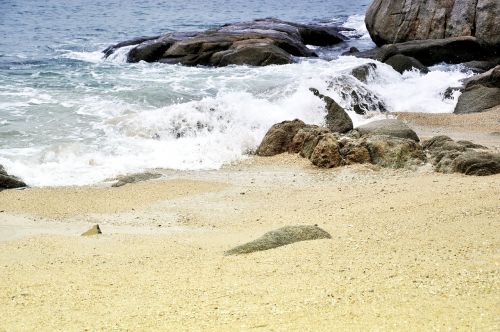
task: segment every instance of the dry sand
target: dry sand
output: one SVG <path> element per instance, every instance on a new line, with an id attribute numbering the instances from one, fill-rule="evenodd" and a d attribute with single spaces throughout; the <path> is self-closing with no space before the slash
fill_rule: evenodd
<path id="1" fill-rule="evenodd" d="M 150 181 L 117 188 L 97 187 L 28 189 L 0 192 L 0 330 L 226 330 L 294 331 L 299 330 L 483 330 L 498 331 L 500 327 L 500 280 L 499 276 L 500 240 L 500 175 L 485 177 L 437 174 L 425 167 L 417 171 L 386 170 L 366 165 L 328 170 L 315 169 L 307 160 L 287 154 L 270 158 L 254 157 L 218 171 L 188 172 L 165 172 L 166 180 Z M 303 242 L 267 251 L 241 256 L 223 256 L 224 251 L 282 225 L 317 224 L 332 235 L 332 239 Z M 99 223 L 104 234 L 97 237 L 79 237 L 92 223 Z M 406 115 L 408 121 L 436 121 L 420 115 Z M 489 137 L 489 128 L 469 135 Z M 498 137 L 487 142 L 494 148 L 500 144 Z M 418 129 L 420 134 L 433 129 L 427 124 Z"/>

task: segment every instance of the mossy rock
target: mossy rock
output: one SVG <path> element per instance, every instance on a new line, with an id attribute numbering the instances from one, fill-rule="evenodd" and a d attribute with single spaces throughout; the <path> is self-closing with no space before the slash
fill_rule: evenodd
<path id="1" fill-rule="evenodd" d="M 288 226 L 266 233 L 261 237 L 255 240 L 236 247 L 225 252 L 225 255 L 235 255 L 246 254 L 258 251 L 262 251 L 271 249 L 297 242 L 321 239 L 330 239 L 331 235 L 322 229 L 316 226 L 304 225 L 299 226 Z"/>

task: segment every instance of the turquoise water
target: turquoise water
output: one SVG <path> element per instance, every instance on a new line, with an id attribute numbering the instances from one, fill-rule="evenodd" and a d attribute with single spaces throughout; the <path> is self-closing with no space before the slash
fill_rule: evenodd
<path id="1" fill-rule="evenodd" d="M 256 147 L 268 128 L 275 122 L 298 117 L 308 122 L 321 124 L 324 116 L 323 104 L 308 91 L 312 85 L 326 92 L 330 80 L 367 61 L 350 57 L 339 57 L 340 52 L 353 45 L 366 49 L 373 46 L 364 28 L 363 19 L 369 1 L 215 1 L 90 1 L 78 0 L 14 1 L 2 0 L 0 4 L 0 146 L 0 162 L 11 173 L 19 176 L 33 186 L 83 184 L 95 183 L 116 175 L 153 168 L 192 169 L 216 169 L 226 162 L 243 158 Z M 124 62 L 126 49 L 105 60 L 100 51 L 112 43 L 143 35 L 156 35 L 163 32 L 200 30 L 227 23 L 271 16 L 296 22 L 344 25 L 355 29 L 352 40 L 337 47 L 317 50 L 322 59 L 307 59 L 292 65 L 257 68 L 238 66 L 223 68 L 188 68 L 175 65 L 150 64 L 146 63 L 128 64 Z M 386 97 L 391 110 L 413 110 L 416 106 L 427 112 L 438 103 L 441 111 L 449 111 L 454 105 L 440 100 L 438 92 L 465 76 L 458 70 L 443 67 L 431 73 L 432 82 L 418 74 L 409 74 L 403 77 L 382 66 L 379 78 L 371 83 L 371 88 Z M 407 104 L 396 101 L 405 83 L 409 86 L 422 85 L 419 93 L 403 97 Z M 370 119 L 350 113 L 357 124 Z M 327 93 L 339 99 L 338 92 L 333 89 Z"/>

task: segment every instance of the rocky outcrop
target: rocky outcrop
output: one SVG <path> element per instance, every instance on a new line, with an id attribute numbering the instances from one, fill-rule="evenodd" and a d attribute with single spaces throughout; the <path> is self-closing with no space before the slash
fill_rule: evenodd
<path id="1" fill-rule="evenodd" d="M 385 119 L 371 122 L 367 124 L 357 127 L 356 130 L 362 135 L 386 135 L 390 136 L 403 138 L 412 140 L 418 142 L 419 138 L 415 132 L 403 122 L 399 120 L 395 119 Z"/>
<path id="2" fill-rule="evenodd" d="M 0 190 L 7 189 L 11 189 L 25 187 L 27 186 L 22 180 L 17 177 L 8 174 L 2 165 L 0 165 Z"/>
<path id="3" fill-rule="evenodd" d="M 414 58 L 419 61 L 422 65 L 429 66 L 442 62 L 456 64 L 476 60 L 481 60 L 491 57 L 492 51 L 486 48 L 474 37 L 449 37 L 451 38 L 439 39 L 417 40 L 385 45 L 374 49 L 354 54 L 354 56 L 373 59 L 381 62 L 385 62 L 391 57 L 398 54 Z"/>
<path id="4" fill-rule="evenodd" d="M 474 76 L 466 81 L 462 94 L 459 96 L 457 104 L 453 113 L 460 114 L 482 112 L 490 109 L 500 104 L 500 65 L 482 74 Z"/>
<path id="5" fill-rule="evenodd" d="M 255 153 L 260 156 L 273 156 L 282 153 L 287 152 L 290 148 L 293 139 L 299 130 L 307 126 L 303 121 L 296 119 L 292 121 L 284 121 L 280 123 L 274 125 L 269 129 L 258 148 Z"/>
<path id="6" fill-rule="evenodd" d="M 104 50 L 105 56 L 109 56 L 118 49 L 125 46 L 136 46 L 129 51 L 127 58 L 128 63 L 141 61 L 188 65 L 188 66 L 203 65 L 210 66 L 247 65 L 262 66 L 276 64 L 286 64 L 295 62 L 294 57 L 311 57 L 317 55 L 305 45 L 326 46 L 337 44 L 348 39 L 339 31 L 350 30 L 345 28 L 298 24 L 270 18 L 246 22 L 225 25 L 218 28 L 196 33 L 170 33 L 159 36 L 138 38 L 111 46 Z"/>
<path id="7" fill-rule="evenodd" d="M 320 98 L 325 102 L 326 106 L 327 114 L 325 118 L 326 126 L 333 132 L 345 133 L 353 129 L 353 124 L 351 119 L 344 109 L 339 105 L 331 98 L 322 94 L 316 89 L 310 87 L 310 91 L 316 96 Z"/>
<path id="8" fill-rule="evenodd" d="M 453 141 L 449 136 L 440 135 L 432 138 L 422 143 L 422 145 L 429 155 L 432 164 L 437 172 L 446 173 L 451 173 L 456 172 L 468 175 L 475 175 L 479 176 L 492 175 L 500 173 L 500 154 L 489 152 L 486 147 L 467 141 Z"/>
<path id="9" fill-rule="evenodd" d="M 491 152 L 484 146 L 467 141 L 455 141 L 447 136 L 437 136 L 421 143 L 414 131 L 398 120 L 386 120 L 376 121 L 345 134 L 333 133 L 327 128 L 305 124 L 300 120 L 281 122 L 270 129 L 264 141 L 269 141 L 269 137 L 276 136 L 277 131 L 290 130 L 287 135 L 280 133 L 279 137 L 286 137 L 286 140 L 277 139 L 277 147 L 270 150 L 293 153 L 297 153 L 301 156 L 310 160 L 313 165 L 323 168 L 331 168 L 347 165 L 370 163 L 384 168 L 405 169 L 413 170 L 429 161 L 437 172 L 448 173 L 458 172 L 468 175 L 491 175 L 500 173 L 500 154 Z"/>
<path id="10" fill-rule="evenodd" d="M 374 0 L 366 13 L 365 22 L 370 35 L 375 43 L 380 46 L 385 44 L 389 44 L 415 40 L 438 39 L 469 36 L 476 37 L 479 43 L 492 50 L 498 50 L 500 43 L 500 2 L 496 0 L 457 0 L 453 1 L 441 0 L 426 1 L 422 0 Z"/>
<path id="11" fill-rule="evenodd" d="M 225 252 L 225 255 L 236 255 L 247 254 L 255 252 L 268 250 L 298 242 L 322 239 L 331 239 L 331 234 L 316 226 L 303 225 L 301 226 L 288 226 L 266 233 L 261 237 L 255 240 L 236 247 Z"/>

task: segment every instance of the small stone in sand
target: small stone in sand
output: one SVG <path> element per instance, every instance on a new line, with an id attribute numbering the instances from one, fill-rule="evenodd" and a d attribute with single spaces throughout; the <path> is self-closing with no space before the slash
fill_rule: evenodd
<path id="1" fill-rule="evenodd" d="M 102 234 L 101 230 L 98 224 L 95 225 L 90 228 L 90 229 L 85 232 L 80 235 L 82 236 L 92 236 Z"/>

